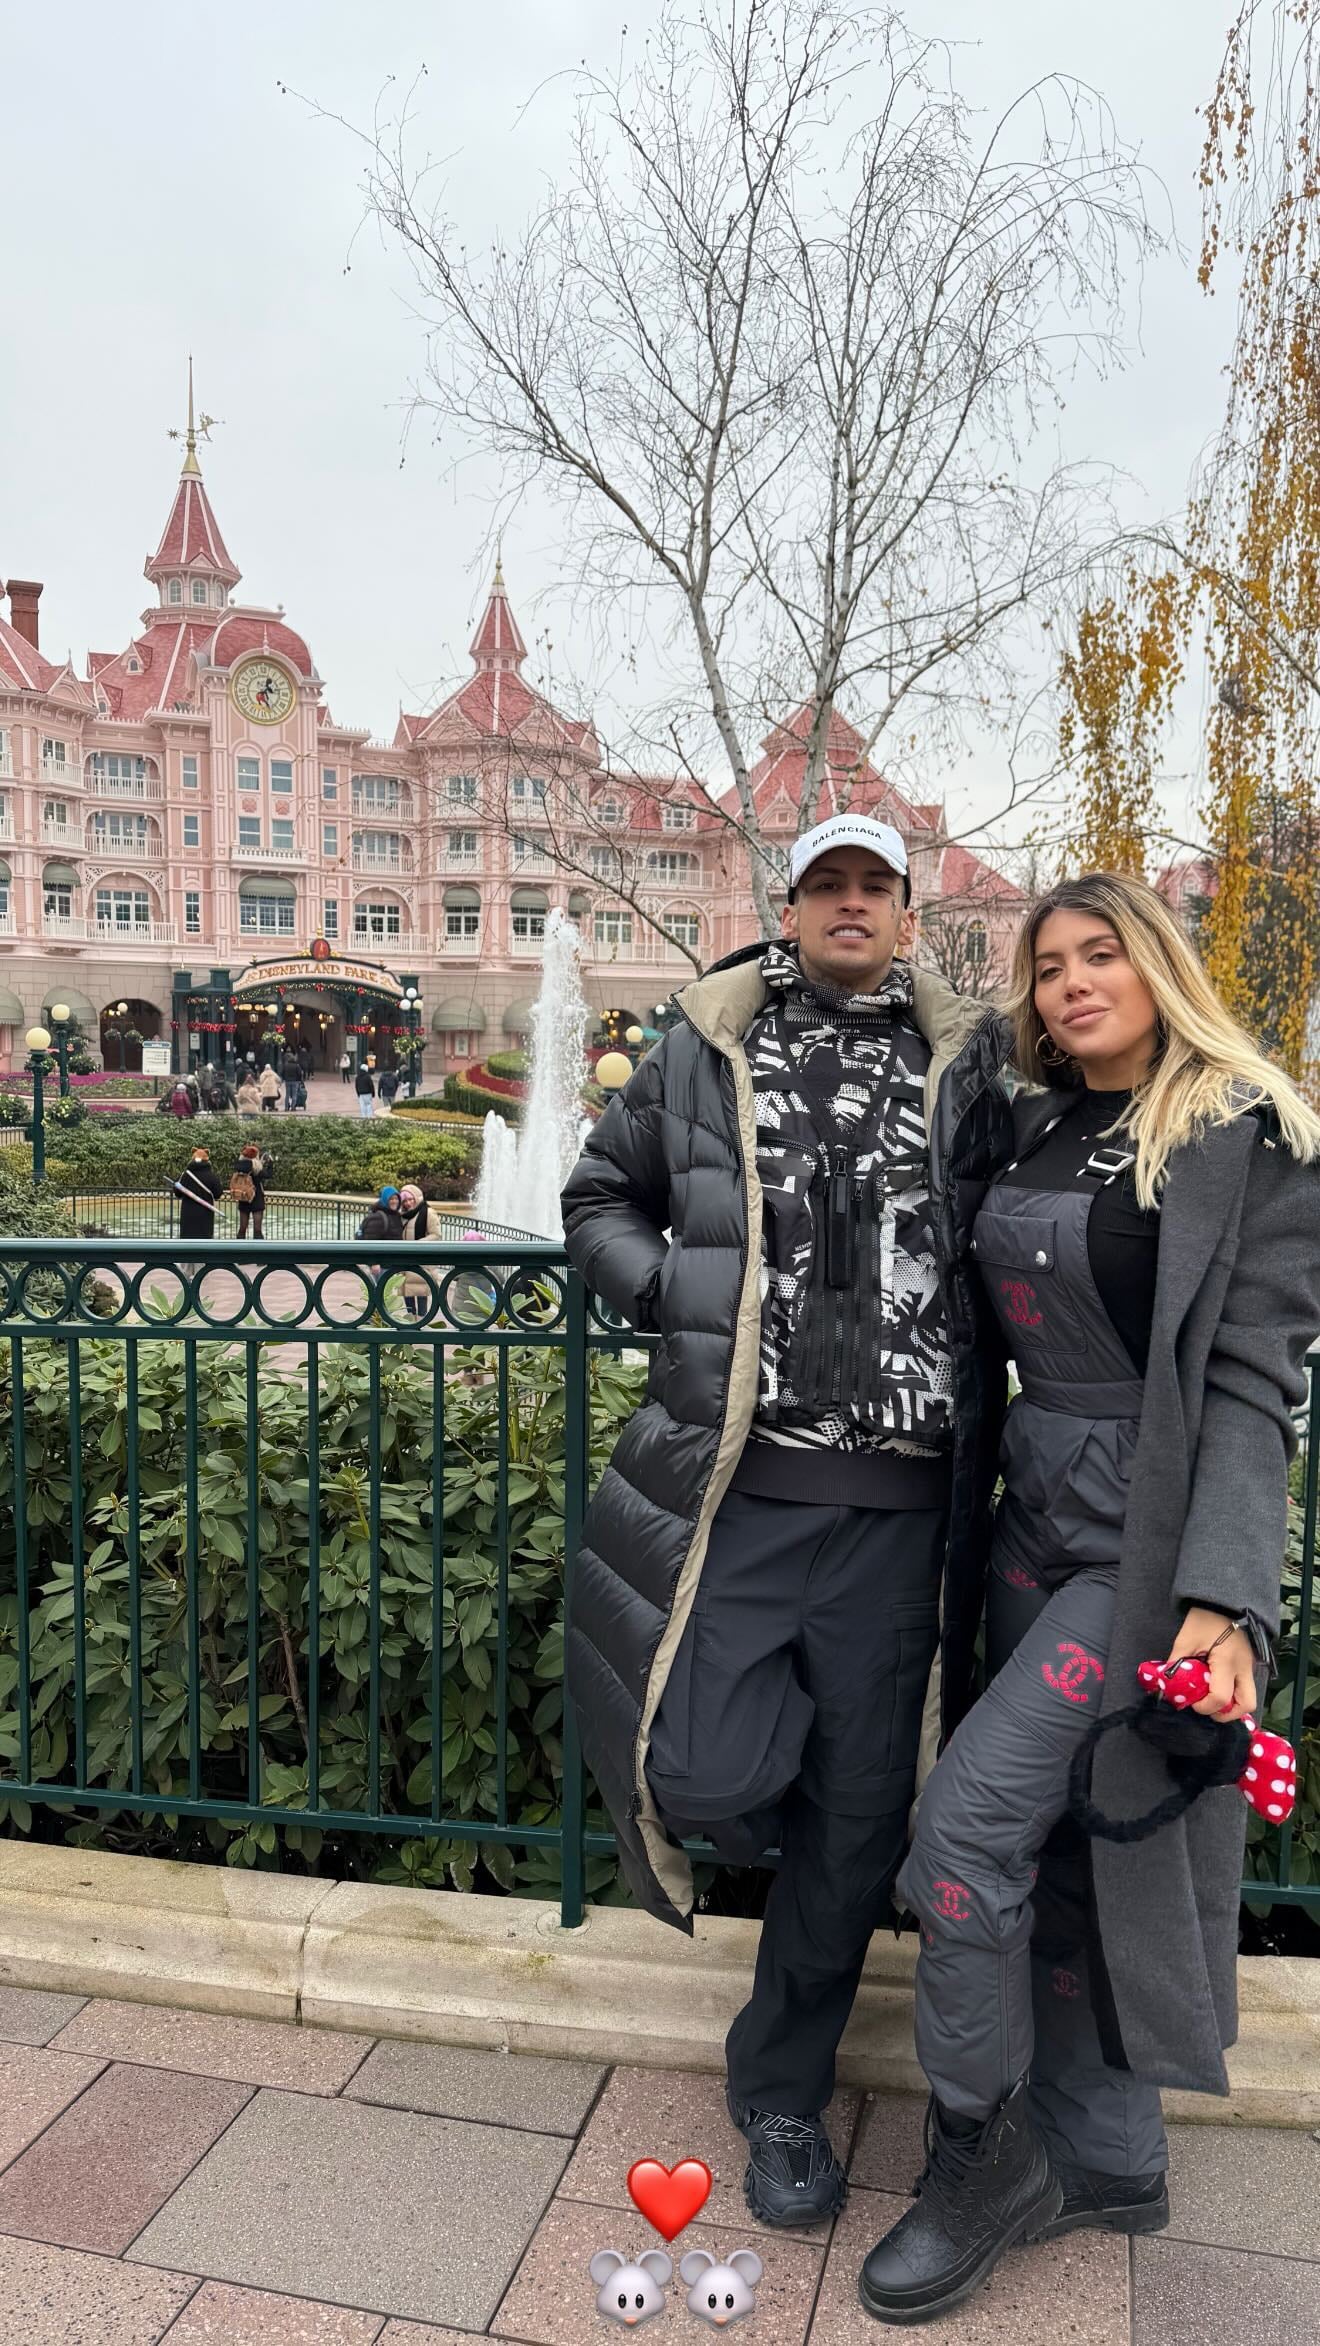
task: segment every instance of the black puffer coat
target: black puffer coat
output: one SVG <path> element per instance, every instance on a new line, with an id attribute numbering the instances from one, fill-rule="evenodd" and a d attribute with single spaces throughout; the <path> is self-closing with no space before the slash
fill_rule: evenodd
<path id="1" fill-rule="evenodd" d="M 593 1131 L 563 1193 L 566 1248 L 587 1283 L 641 1332 L 659 1333 L 645 1401 L 624 1429 L 586 1517 L 567 1630 L 566 1677 L 587 1761 L 611 1813 L 632 1892 L 652 1914 L 691 1931 L 691 1867 L 660 1824 L 644 1773 L 652 1721 L 699 1582 L 710 1527 L 748 1435 L 756 1400 L 760 1313 L 761 1216 L 752 1086 L 742 1039 L 767 999 L 759 945 L 725 962 L 676 998 L 684 1020 L 651 1052 Z M 997 1079 L 1007 1040 L 1002 1022 L 934 977 L 914 970 L 916 1022 L 932 1048 L 926 1091 L 937 1256 L 955 1364 L 954 1491 L 944 1590 L 940 1685 L 933 1690 L 928 1740 L 955 1724 L 970 1696 L 1005 1379 L 1002 1350 L 966 1261 L 972 1221 L 992 1166 L 1008 1154 L 1008 1101 Z"/>

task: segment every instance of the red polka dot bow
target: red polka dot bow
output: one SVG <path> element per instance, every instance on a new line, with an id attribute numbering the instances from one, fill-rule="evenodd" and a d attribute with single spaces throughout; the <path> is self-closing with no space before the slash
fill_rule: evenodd
<path id="1" fill-rule="evenodd" d="M 1284 1738 L 1258 1727 L 1254 1719 L 1247 1715 L 1241 1723 L 1250 1736 L 1249 1753 L 1237 1786 L 1252 1808 L 1271 1823 L 1283 1824 L 1292 1816 L 1297 1794 L 1297 1760 L 1292 1747 Z M 1210 1672 L 1204 1660 L 1190 1655 L 1175 1663 L 1148 1661 L 1138 1666 L 1137 1677 L 1143 1689 L 1182 1710 L 1201 1702 L 1210 1688 Z"/>

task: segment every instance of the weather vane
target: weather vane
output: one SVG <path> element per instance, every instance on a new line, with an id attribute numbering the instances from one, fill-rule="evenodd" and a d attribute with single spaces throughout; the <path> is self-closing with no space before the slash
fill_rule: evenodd
<path id="1" fill-rule="evenodd" d="M 186 447 L 183 474 L 200 474 L 196 453 L 198 439 L 209 440 L 211 429 L 223 420 L 203 412 L 197 419 L 194 415 L 193 360 L 190 354 L 189 360 L 188 397 L 188 417 L 186 431 L 170 428 L 167 435 L 173 440 L 185 439 Z"/>

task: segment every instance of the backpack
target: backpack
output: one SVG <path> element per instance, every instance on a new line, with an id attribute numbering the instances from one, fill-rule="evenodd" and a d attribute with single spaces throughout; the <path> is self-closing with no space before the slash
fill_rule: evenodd
<path id="1" fill-rule="evenodd" d="M 240 1205 L 252 1205 L 256 1196 L 256 1186 L 251 1172 L 243 1168 L 237 1168 L 231 1176 L 229 1187 L 229 1195 L 232 1201 Z"/>
<path id="2" fill-rule="evenodd" d="M 357 1234 L 360 1240 L 389 1240 L 392 1234 L 390 1218 L 383 1207 L 378 1204 L 369 1209 L 364 1218 Z"/>

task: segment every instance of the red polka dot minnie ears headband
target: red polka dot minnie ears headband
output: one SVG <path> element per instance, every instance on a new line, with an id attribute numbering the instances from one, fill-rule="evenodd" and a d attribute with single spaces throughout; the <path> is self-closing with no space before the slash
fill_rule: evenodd
<path id="1" fill-rule="evenodd" d="M 1285 1824 L 1292 1815 L 1297 1793 L 1297 1760 L 1289 1742 L 1249 1718 L 1227 1724 L 1195 1715 L 1193 1706 L 1207 1694 L 1211 1676 L 1204 1658 L 1189 1656 L 1175 1663 L 1144 1662 L 1136 1672 L 1145 1699 L 1098 1722 L 1074 1757 L 1070 1778 L 1070 1809 L 1085 1833 L 1122 1844 L 1146 1839 L 1186 1812 L 1203 1791 L 1234 1783 L 1252 1808 L 1270 1823 Z M 1161 1753 L 1175 1788 L 1143 1817 L 1113 1820 L 1096 1806 L 1090 1793 L 1095 1749 L 1102 1736 L 1121 1727 L 1128 1727 Z"/>

